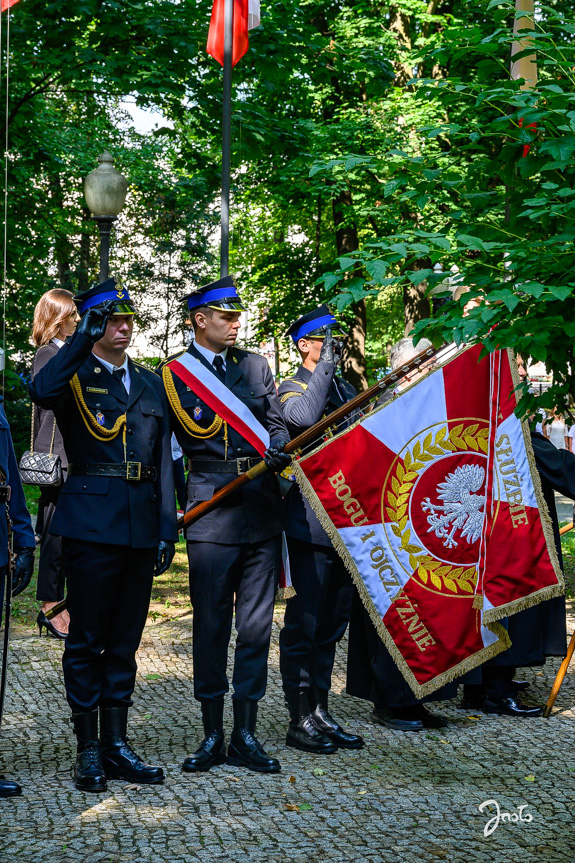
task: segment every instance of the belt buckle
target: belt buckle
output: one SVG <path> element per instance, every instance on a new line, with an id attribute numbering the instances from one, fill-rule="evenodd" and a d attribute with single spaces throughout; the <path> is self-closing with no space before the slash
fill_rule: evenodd
<path id="1" fill-rule="evenodd" d="M 126 462 L 126 479 L 130 481 L 139 481 L 141 478 L 141 468 L 142 466 L 140 462 Z"/>
<path id="2" fill-rule="evenodd" d="M 249 466 L 250 461 L 249 457 L 245 457 L 236 459 L 237 465 L 237 472 L 239 476 L 245 473 L 250 469 L 250 464 Z"/>

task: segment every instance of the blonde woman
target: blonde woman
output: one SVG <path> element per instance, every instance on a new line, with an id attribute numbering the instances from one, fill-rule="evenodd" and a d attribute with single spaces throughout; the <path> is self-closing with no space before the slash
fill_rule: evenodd
<path id="1" fill-rule="evenodd" d="M 48 635 L 62 639 L 67 635 L 69 618 L 66 610 L 49 621 L 45 613 L 65 597 L 65 582 L 61 557 L 61 538 L 49 534 L 50 526 L 60 492 L 60 487 L 42 487 L 38 509 L 38 519 L 36 532 L 41 536 L 37 590 L 36 598 L 42 603 L 37 620 L 40 633 L 45 626 Z M 32 378 L 56 354 L 67 338 L 73 334 L 80 319 L 71 292 L 57 288 L 49 291 L 42 296 L 35 308 L 32 335 L 32 341 L 38 349 L 33 361 Z M 67 467 L 67 460 L 60 431 L 55 424 L 54 413 L 34 405 L 34 450 L 49 453 L 53 437 L 52 451 L 60 456 L 64 472 Z"/>

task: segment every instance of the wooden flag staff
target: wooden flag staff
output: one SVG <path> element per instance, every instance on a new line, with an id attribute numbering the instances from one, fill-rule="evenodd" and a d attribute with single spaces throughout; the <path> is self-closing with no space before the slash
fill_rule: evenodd
<path id="1" fill-rule="evenodd" d="M 331 426 L 336 425 L 348 415 L 364 405 L 391 385 L 395 384 L 404 376 L 416 370 L 437 353 L 434 348 L 429 348 L 416 356 L 411 362 L 392 372 L 381 380 L 340 407 L 289 442 L 283 450 L 287 453 L 294 453 L 316 439 Z M 263 460 L 221 489 L 208 501 L 203 502 L 187 512 L 178 520 L 178 528 L 183 529 L 219 504 L 224 499 L 267 470 L 267 466 Z"/>

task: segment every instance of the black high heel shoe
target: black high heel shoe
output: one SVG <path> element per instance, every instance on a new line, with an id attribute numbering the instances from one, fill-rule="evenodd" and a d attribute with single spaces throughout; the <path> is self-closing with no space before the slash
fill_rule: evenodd
<path id="1" fill-rule="evenodd" d="M 37 622 L 40 636 L 42 635 L 42 627 L 46 628 L 47 635 L 64 641 L 68 635 L 58 630 L 46 616 L 44 612 L 40 611 L 37 618 Z"/>

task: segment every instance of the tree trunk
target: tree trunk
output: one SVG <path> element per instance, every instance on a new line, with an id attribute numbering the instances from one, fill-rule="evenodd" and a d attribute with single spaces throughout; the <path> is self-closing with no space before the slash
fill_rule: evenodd
<path id="1" fill-rule="evenodd" d="M 352 306 L 354 319 L 349 337 L 346 343 L 346 349 L 342 365 L 342 370 L 345 378 L 359 391 L 364 390 L 367 386 L 365 351 L 365 343 L 367 319 L 365 301 L 363 300 Z M 357 251 L 359 244 L 358 234 L 356 224 L 347 222 L 347 214 L 352 208 L 352 198 L 349 190 L 343 190 L 332 201 L 337 253 L 339 257 Z"/>
<path id="2" fill-rule="evenodd" d="M 410 283 L 409 287 L 404 287 L 405 329 L 405 336 L 409 336 L 413 328 L 418 321 L 430 316 L 431 312 L 431 308 L 429 300 L 425 293 L 425 291 L 428 283 L 424 282 L 416 286 Z"/>

